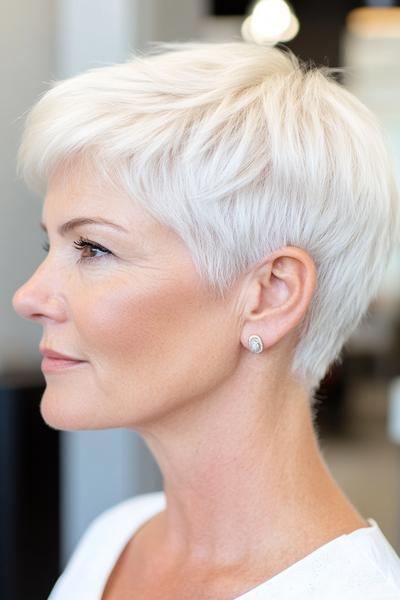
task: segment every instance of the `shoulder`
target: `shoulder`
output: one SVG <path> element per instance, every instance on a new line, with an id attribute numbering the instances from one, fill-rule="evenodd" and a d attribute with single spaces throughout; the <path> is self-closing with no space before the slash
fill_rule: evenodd
<path id="1" fill-rule="evenodd" d="M 367 600 L 400 600 L 400 559 L 374 519 L 367 519 L 371 525 L 340 536 L 327 543 L 248 593 L 240 596 L 240 600 L 290 600 Z"/>
<path id="2" fill-rule="evenodd" d="M 324 588 L 329 589 L 328 600 L 339 597 L 343 600 L 393 600 L 400 599 L 400 559 L 375 520 L 368 519 L 371 526 L 367 528 L 361 528 L 339 538 L 331 544 L 327 544 L 326 562 L 318 571 L 318 563 L 313 580 L 320 591 Z"/>
<path id="3" fill-rule="evenodd" d="M 354 572 L 346 567 L 346 572 L 353 580 L 353 586 L 355 590 L 360 589 L 364 594 L 362 598 L 374 600 L 394 600 L 400 597 L 400 559 L 396 552 L 385 536 L 376 521 L 372 519 L 368 519 L 372 527 L 357 530 L 348 536 L 346 558 L 351 552 L 355 565 Z"/>
<path id="4" fill-rule="evenodd" d="M 64 570 L 58 579 L 48 600 L 62 600 L 73 597 L 77 592 L 87 588 L 87 598 L 92 597 L 92 592 L 98 585 L 100 590 L 102 576 L 106 574 L 127 541 L 137 528 L 148 518 L 165 508 L 165 498 L 164 491 L 138 495 L 122 501 L 102 512 L 93 519 L 81 537 Z"/>

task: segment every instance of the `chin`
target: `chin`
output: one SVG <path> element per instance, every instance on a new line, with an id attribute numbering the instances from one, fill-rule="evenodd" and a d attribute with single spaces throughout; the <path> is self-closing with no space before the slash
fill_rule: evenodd
<path id="1" fill-rule="evenodd" d="M 67 431 L 93 430 L 110 428 L 110 424 L 102 422 L 99 416 L 99 410 L 88 400 L 89 396 L 80 394 L 69 394 L 64 388 L 64 391 L 51 389 L 51 385 L 46 387 L 40 403 L 40 413 L 42 418 L 47 425 L 56 430 Z"/>

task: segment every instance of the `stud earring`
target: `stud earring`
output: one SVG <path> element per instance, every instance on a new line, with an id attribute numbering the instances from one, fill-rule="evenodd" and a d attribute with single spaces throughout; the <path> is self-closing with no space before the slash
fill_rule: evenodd
<path id="1" fill-rule="evenodd" d="M 249 348 L 250 351 L 254 353 L 261 353 L 263 350 L 263 343 L 261 338 L 257 335 L 251 335 L 248 340 Z"/>

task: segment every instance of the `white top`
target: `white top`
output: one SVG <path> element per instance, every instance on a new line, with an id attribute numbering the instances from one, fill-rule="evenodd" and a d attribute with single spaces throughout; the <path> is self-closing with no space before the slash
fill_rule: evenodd
<path id="1" fill-rule="evenodd" d="M 241 600 L 400 600 L 400 559 L 375 521 L 369 517 L 368 522 L 371 526 L 358 529 L 348 534 L 344 534 L 328 542 L 271 578 L 240 596 Z M 147 520 L 166 507 L 165 493 L 161 492 L 138 495 L 121 502 L 102 513 L 94 519 L 81 538 L 64 571 L 56 582 L 48 600 L 100 600 L 108 579 L 122 551 L 136 530 Z"/>

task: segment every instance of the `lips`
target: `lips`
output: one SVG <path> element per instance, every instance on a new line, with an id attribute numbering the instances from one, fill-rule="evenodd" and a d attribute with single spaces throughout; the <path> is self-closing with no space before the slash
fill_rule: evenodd
<path id="1" fill-rule="evenodd" d="M 43 356 L 41 367 L 44 373 L 48 372 L 48 373 L 61 370 L 73 368 L 86 363 L 87 361 L 76 358 L 51 349 L 43 347 L 39 349 Z"/>
<path id="2" fill-rule="evenodd" d="M 43 357 L 51 359 L 58 360 L 77 362 L 84 362 L 82 360 L 72 356 L 60 353 L 54 350 L 48 348 L 42 347 L 40 347 L 40 352 L 42 353 Z"/>

